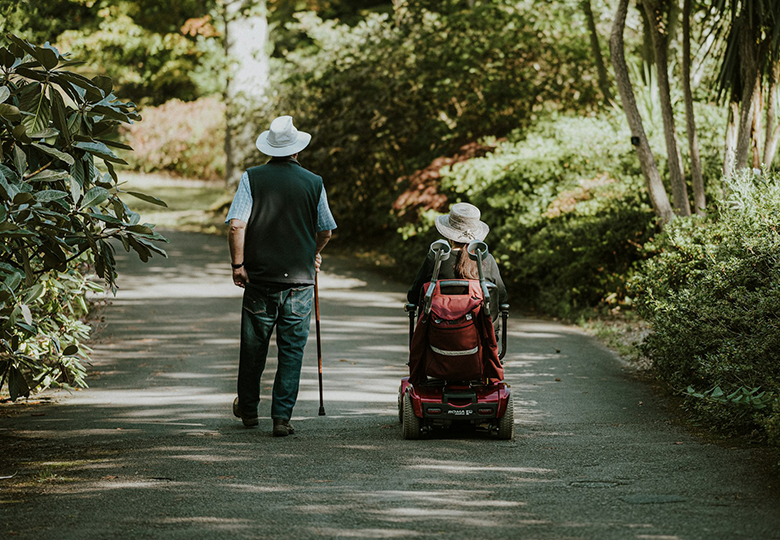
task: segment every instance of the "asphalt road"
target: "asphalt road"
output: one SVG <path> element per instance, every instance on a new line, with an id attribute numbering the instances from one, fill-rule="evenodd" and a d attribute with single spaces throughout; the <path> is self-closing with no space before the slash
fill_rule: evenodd
<path id="1" fill-rule="evenodd" d="M 231 414 L 237 368 L 240 291 L 231 284 L 225 239 L 192 234 L 171 234 L 170 257 L 143 265 L 123 256 L 120 260 L 120 293 L 103 312 L 106 322 L 95 345 L 90 389 L 69 395 L 59 391 L 51 404 L 3 406 L 0 417 L 0 477 L 18 473 L 12 480 L 0 480 L 0 538 L 71 539 L 138 538 L 204 539 L 223 538 L 383 538 L 664 539 L 780 539 L 780 500 L 777 481 L 762 450 L 705 439 L 681 427 L 668 403 L 611 353 L 574 327 L 516 316 L 510 320 L 510 345 L 505 368 L 515 399 L 516 437 L 512 442 L 457 430 L 415 442 L 401 439 L 395 395 L 406 364 L 407 322 L 403 310 L 404 285 L 385 281 L 344 259 L 326 256 L 320 284 L 326 417 L 318 417 L 317 362 L 313 330 L 307 350 L 300 397 L 293 420 L 297 433 L 288 438 L 272 438 L 269 414 L 272 370 L 265 374 L 260 428 L 247 430 Z"/>

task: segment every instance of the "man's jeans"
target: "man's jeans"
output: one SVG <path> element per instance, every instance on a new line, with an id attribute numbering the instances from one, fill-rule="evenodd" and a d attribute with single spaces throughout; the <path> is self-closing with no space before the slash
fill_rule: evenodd
<path id="1" fill-rule="evenodd" d="M 270 340 L 275 326 L 277 330 L 278 364 L 273 390 L 271 416 L 275 419 L 290 420 L 297 397 L 304 350 L 309 332 L 313 298 L 313 286 L 283 289 L 247 284 L 244 293 L 242 313 L 240 359 L 237 389 L 240 409 L 245 417 L 256 417 L 259 403 L 260 381 L 265 365 Z"/>

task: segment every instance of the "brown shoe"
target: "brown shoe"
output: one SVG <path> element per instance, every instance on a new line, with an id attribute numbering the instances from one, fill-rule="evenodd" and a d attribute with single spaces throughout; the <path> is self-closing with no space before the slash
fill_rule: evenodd
<path id="1" fill-rule="evenodd" d="M 277 419 L 273 419 L 273 437 L 282 437 L 296 433 L 295 432 L 293 426 L 287 420 Z"/>
<path id="2" fill-rule="evenodd" d="M 259 422 L 257 416 L 251 417 L 244 416 L 239 407 L 238 402 L 238 398 L 235 398 L 233 405 L 233 413 L 236 417 L 241 419 L 245 427 L 252 427 L 257 426 Z"/>

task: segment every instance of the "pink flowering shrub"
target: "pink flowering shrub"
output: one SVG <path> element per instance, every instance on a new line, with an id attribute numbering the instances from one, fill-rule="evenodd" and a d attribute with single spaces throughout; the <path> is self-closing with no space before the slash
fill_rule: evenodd
<path id="1" fill-rule="evenodd" d="M 123 140 L 135 150 L 127 159 L 131 168 L 140 172 L 166 172 L 178 176 L 207 180 L 216 180 L 224 177 L 225 165 L 224 140 L 225 134 L 225 106 L 218 97 L 206 97 L 187 103 L 174 98 L 160 106 L 144 108 L 141 112 L 144 121 L 122 129 Z"/>

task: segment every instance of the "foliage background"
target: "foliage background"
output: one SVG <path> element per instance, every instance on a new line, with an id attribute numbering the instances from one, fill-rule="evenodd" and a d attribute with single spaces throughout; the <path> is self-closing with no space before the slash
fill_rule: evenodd
<path id="1" fill-rule="evenodd" d="M 513 294 L 513 304 L 569 319 L 630 310 L 635 302 L 653 329 L 645 348 L 671 389 L 688 394 L 693 409 L 715 424 L 742 432 L 758 429 L 774 437 L 780 420 L 770 414 L 778 380 L 769 361 L 776 268 L 771 257 L 776 176 L 721 179 L 726 109 L 713 94 L 722 57 L 698 54 L 693 84 L 708 200 L 713 201 L 706 217 L 673 224 L 662 236 L 649 205 L 639 165 L 621 109 L 601 96 L 582 3 L 559 0 L 296 0 L 268 0 L 272 93 L 233 120 L 263 128 L 275 115 L 292 113 L 299 128 L 313 133 L 313 143 L 300 157 L 305 166 L 324 176 L 338 224 L 337 243 L 359 249 L 372 247 L 396 262 L 396 275 L 408 280 L 435 235 L 433 220 L 453 202 L 468 201 L 480 207 L 492 230 L 488 240 Z M 33 0 L 23 3 L 0 0 L 0 26 L 38 43 L 49 41 L 76 54 L 87 63 L 71 67 L 89 79 L 109 73 L 116 97 L 134 101 L 145 121 L 105 135 L 106 142 L 128 142 L 137 152 L 122 155 L 134 170 L 206 179 L 220 178 L 225 168 L 221 147 L 225 121 L 224 1 L 181 0 Z M 625 35 L 634 91 L 664 182 L 669 185 L 655 69 L 641 13 L 632 7 Z M 606 0 L 590 0 L 605 59 L 614 4 Z M 43 277 L 45 294 L 28 303 L 32 317 L 41 317 L 65 294 Z M 696 3 L 694 51 L 706 42 L 704 3 Z M 89 283 L 84 265 L 69 269 L 78 299 Z M 673 58 L 680 52 L 680 34 L 672 23 L 669 40 Z M 682 92 L 675 87 L 671 95 L 676 117 L 683 118 Z M 84 310 L 74 304 L 67 320 L 78 320 Z M 672 61 L 672 78 L 679 78 L 680 66 Z M 263 158 L 256 154 L 244 166 L 259 164 Z M 68 335 L 82 344 L 76 327 Z M 680 121 L 677 139 L 687 136 Z"/>

